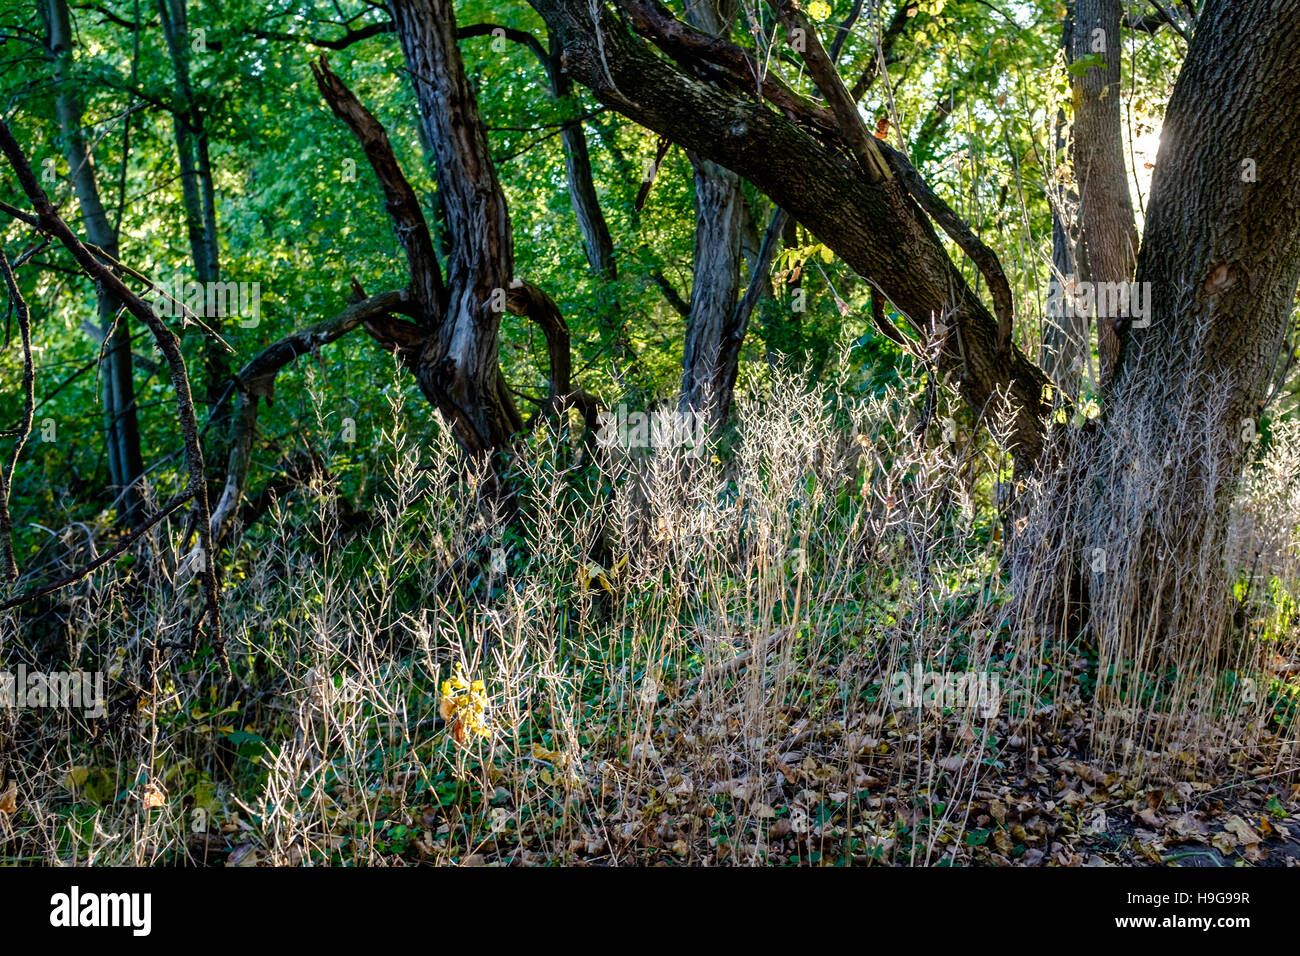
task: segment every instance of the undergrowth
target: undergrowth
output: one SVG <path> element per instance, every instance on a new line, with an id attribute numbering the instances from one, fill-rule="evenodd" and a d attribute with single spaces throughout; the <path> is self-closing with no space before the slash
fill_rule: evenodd
<path id="1" fill-rule="evenodd" d="M 1240 488 L 1228 556 L 1244 650 L 1212 671 L 1150 674 L 1084 630 L 1046 641 L 1024 626 L 1009 595 L 1004 546 L 1016 519 L 997 507 L 1009 460 L 997 441 L 957 433 L 901 387 L 861 397 L 842 380 L 810 389 L 784 374 L 739 402 L 733 428 L 708 450 L 589 448 L 543 427 L 512 458 L 508 498 L 486 506 L 487 473 L 462 465 L 445 428 L 415 441 L 399 388 L 377 442 L 385 464 L 364 483 L 365 515 L 344 504 L 345 467 L 276 503 L 223 558 L 228 680 L 209 645 L 191 653 L 185 631 L 196 599 L 176 561 L 185 522 L 162 523 L 130 557 L 3 619 L 0 666 L 106 672 L 108 713 L 97 720 L 63 709 L 0 708 L 0 858 L 7 862 L 301 864 L 509 863 L 852 864 L 1081 863 L 1096 851 L 1097 811 L 1132 802 L 1174 821 L 1193 812 L 1205 791 L 1262 779 L 1283 816 L 1294 810 L 1299 573 L 1300 435 L 1280 435 Z M 1001 690 L 993 708 L 899 701 L 897 674 L 982 673 Z M 1110 746 L 1137 715 L 1196 713 L 1196 725 L 1161 745 Z M 348 457 L 321 402 L 306 429 L 336 465 Z M 1140 835 L 1122 840 L 1129 858 L 1161 860 L 1160 843 Z M 1040 507 L 1027 487 L 1017 507 Z"/>

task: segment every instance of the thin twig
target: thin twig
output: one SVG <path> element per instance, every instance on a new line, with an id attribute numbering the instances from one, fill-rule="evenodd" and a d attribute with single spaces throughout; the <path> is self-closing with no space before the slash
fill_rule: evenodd
<path id="1" fill-rule="evenodd" d="M 10 610 L 45 595 L 61 589 L 79 581 L 126 551 L 150 529 L 173 513 L 194 496 L 193 489 L 184 491 L 163 509 L 151 517 L 138 527 L 118 545 L 84 567 L 54 582 L 34 589 L 0 604 L 0 611 Z"/>
<path id="2" fill-rule="evenodd" d="M 12 528 L 9 501 L 16 466 L 32 427 L 35 407 L 34 390 L 34 368 L 32 355 L 30 315 L 29 309 L 19 290 L 13 270 L 4 250 L 0 246 L 0 268 L 7 286 L 11 309 L 16 310 L 23 353 L 23 383 L 24 405 L 23 421 L 4 467 L 0 472 L 0 579 L 17 580 L 18 569 L 12 541 Z"/>

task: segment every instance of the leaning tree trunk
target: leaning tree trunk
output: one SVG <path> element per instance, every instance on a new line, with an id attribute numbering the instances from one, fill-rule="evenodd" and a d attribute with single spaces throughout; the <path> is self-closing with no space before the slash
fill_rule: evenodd
<path id="1" fill-rule="evenodd" d="M 123 302 L 108 289 L 101 287 L 98 293 L 98 313 L 105 340 L 103 351 L 102 398 L 110 482 L 122 494 L 118 514 L 124 524 L 131 525 L 139 517 L 142 501 L 138 480 L 144 471 L 137 418 L 128 323 L 115 320 Z M 114 259 L 118 258 L 118 238 L 105 210 L 98 188 L 95 169 L 82 132 L 82 110 L 80 101 L 72 87 L 71 68 L 73 37 L 67 0 L 50 0 L 46 9 L 49 48 L 54 62 L 54 74 L 58 89 L 56 109 L 73 186 L 83 217 L 87 239 Z"/>
<path id="2" fill-rule="evenodd" d="M 1006 418 L 1017 466 L 1030 468 L 1042 450 L 1046 431 L 1045 375 L 1011 341 L 1011 295 L 995 257 L 929 188 L 901 154 L 869 135 L 851 95 L 797 4 L 779 3 L 783 19 L 808 42 L 800 55 L 832 107 L 805 98 L 742 46 L 687 30 L 653 0 L 620 0 L 621 17 L 605 4 L 590 5 L 583 0 L 529 0 L 561 45 L 567 71 L 603 101 L 635 121 L 745 178 L 882 291 L 934 353 L 937 372 L 952 379 L 983 421 Z M 976 263 L 995 296 L 991 313 L 953 263 L 934 229 L 937 222 Z"/>
<path id="3" fill-rule="evenodd" d="M 1120 102 L 1120 44 L 1121 0 L 1076 0 L 1072 36 L 1072 61 L 1078 63 L 1083 57 L 1100 55 L 1103 66 L 1091 66 L 1081 75 L 1072 77 L 1074 113 L 1073 146 L 1075 176 L 1080 196 L 1080 221 L 1090 280 L 1094 283 L 1128 283 L 1132 278 L 1138 242 L 1124 159 Z M 1097 312 L 1099 376 L 1103 388 L 1112 380 L 1119 352 L 1119 335 L 1114 323 L 1118 316 L 1104 315 L 1100 307 Z"/>
<path id="4" fill-rule="evenodd" d="M 1104 649 L 1126 647 L 1184 664 L 1217 651 L 1229 635 L 1229 572 L 1224 559 L 1228 512 L 1240 474 L 1252 455 L 1261 401 L 1283 344 L 1300 273 L 1300 117 L 1293 105 L 1300 100 L 1300 32 L 1282 14 L 1298 5 L 1277 0 L 1208 0 L 1168 106 L 1137 272 L 1137 281 L 1151 283 L 1151 326 L 1127 331 L 1097 443 L 1083 459 L 1081 493 L 1092 497 L 1082 530 L 1094 629 Z"/>

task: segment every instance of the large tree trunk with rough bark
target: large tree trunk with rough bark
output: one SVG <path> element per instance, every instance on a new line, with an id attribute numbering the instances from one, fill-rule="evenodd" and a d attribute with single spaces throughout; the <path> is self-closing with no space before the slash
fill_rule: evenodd
<path id="1" fill-rule="evenodd" d="M 413 289 L 424 314 L 421 320 L 433 333 L 416 358 L 414 369 L 423 391 L 446 414 L 463 446 L 473 454 L 503 449 L 523 424 L 500 375 L 497 350 L 499 325 L 513 277 L 513 249 L 509 217 L 472 90 L 456 42 L 456 21 L 450 0 L 392 0 L 393 17 L 420 108 L 420 120 L 435 151 L 438 186 L 451 241 L 445 289 L 440 301 L 430 301 L 430 290 Z"/>
<path id="2" fill-rule="evenodd" d="M 1262 399 L 1283 345 L 1300 273 L 1300 117 L 1291 106 L 1300 98 L 1300 31 L 1283 15 L 1297 6 L 1275 0 L 1212 0 L 1206 5 L 1167 109 L 1137 271 L 1137 281 L 1151 284 L 1151 326 L 1127 329 L 1096 445 L 1081 453 L 1079 491 L 1090 498 L 1081 526 L 1094 629 L 1104 648 L 1138 637 L 1183 662 L 1210 651 L 1228 636 L 1229 574 L 1223 555 L 1229 508 L 1242 469 L 1252 456 Z"/>
<path id="3" fill-rule="evenodd" d="M 734 370 L 726 367 L 729 361 L 738 360 L 738 351 L 727 347 L 729 340 L 739 332 L 735 327 L 740 280 L 742 211 L 745 201 L 738 175 L 692 153 L 696 223 L 690 310 L 686 323 L 680 410 L 702 415 L 712 425 L 724 418 L 731 404 L 731 388 L 735 378 Z"/>

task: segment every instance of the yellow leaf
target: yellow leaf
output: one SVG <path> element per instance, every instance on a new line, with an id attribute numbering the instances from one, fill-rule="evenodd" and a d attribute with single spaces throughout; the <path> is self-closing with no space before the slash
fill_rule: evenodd
<path id="1" fill-rule="evenodd" d="M 832 9 L 830 5 L 822 0 L 814 0 L 808 6 L 807 11 L 809 16 L 818 21 L 823 21 L 829 18 L 832 13 Z"/>
<path id="2" fill-rule="evenodd" d="M 449 721 L 454 717 L 457 707 L 457 700 L 454 696 L 447 695 L 445 691 L 439 702 L 439 713 L 441 718 L 445 721 Z"/>
<path id="3" fill-rule="evenodd" d="M 560 751 L 550 750 L 535 742 L 532 746 L 532 756 L 536 759 L 550 763 L 559 765 L 563 765 L 566 755 Z"/>
<path id="4" fill-rule="evenodd" d="M 590 562 L 584 565 L 580 565 L 578 576 L 580 586 L 586 588 L 594 584 L 609 592 L 614 591 L 606 572 L 603 567 L 593 562 Z"/>

